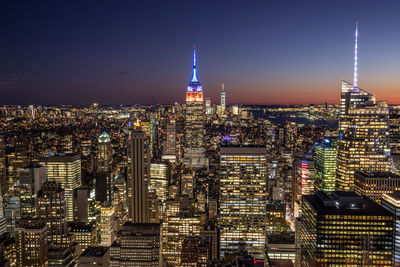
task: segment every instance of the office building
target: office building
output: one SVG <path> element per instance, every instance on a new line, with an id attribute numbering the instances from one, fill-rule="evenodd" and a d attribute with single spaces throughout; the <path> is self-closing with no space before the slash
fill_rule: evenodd
<path id="1" fill-rule="evenodd" d="M 50 247 L 48 250 L 48 267 L 76 267 L 77 265 L 75 261 L 70 247 Z"/>
<path id="2" fill-rule="evenodd" d="M 383 195 L 381 201 L 381 205 L 386 209 L 391 212 L 394 216 L 394 228 L 395 226 L 393 240 L 394 244 L 393 257 L 392 256 L 393 261 L 393 265 L 396 266 L 400 265 L 400 193 L 399 191 L 395 191 L 395 192 Z"/>
<path id="3" fill-rule="evenodd" d="M 110 267 L 129 266 L 152 266 L 156 267 L 161 266 L 160 255 L 160 224 L 146 223 L 136 223 L 126 222 L 118 232 L 117 237 L 117 241 L 113 243 L 110 249 Z"/>
<path id="4" fill-rule="evenodd" d="M 19 192 L 21 208 L 21 217 L 26 218 L 34 218 L 37 216 L 36 209 L 36 200 L 37 194 L 46 180 L 46 171 L 45 167 L 38 164 L 32 164 L 32 165 L 19 169 Z"/>
<path id="5" fill-rule="evenodd" d="M 199 236 L 201 229 L 201 216 L 195 213 L 193 199 L 191 199 L 186 195 L 181 196 L 177 196 L 175 200 L 168 201 L 166 206 L 165 217 L 162 224 L 162 249 L 163 261 L 176 266 L 180 266 L 181 262 L 181 255 L 183 243 L 186 236 Z"/>
<path id="6" fill-rule="evenodd" d="M 124 177 L 123 177 L 119 174 L 117 174 L 114 178 L 114 183 L 113 181 L 114 186 L 113 191 L 113 206 L 115 211 L 117 224 L 117 229 L 120 229 L 125 222 L 126 222 L 128 218 L 127 205 L 127 198 L 126 183 Z"/>
<path id="7" fill-rule="evenodd" d="M 74 240 L 79 244 L 80 252 L 79 250 L 78 255 L 82 253 L 86 248 L 92 246 L 96 246 L 98 245 L 97 240 L 96 227 L 92 224 L 74 223 L 70 223 L 69 226 L 69 233 L 73 235 L 74 236 Z"/>
<path id="8" fill-rule="evenodd" d="M 78 261 L 79 263 L 79 267 L 106 267 L 110 266 L 110 249 L 107 247 L 101 247 L 95 246 L 97 247 L 88 247 L 80 256 Z"/>
<path id="9" fill-rule="evenodd" d="M 393 214 L 382 207 L 367 197 L 357 195 L 356 193 L 347 191 L 333 191 L 329 196 L 321 190 L 312 195 L 303 196 L 301 211 L 301 225 L 299 233 L 300 241 L 296 241 L 300 244 L 299 251 L 301 253 L 300 266 L 392 266 L 393 237 L 394 231 L 393 218 Z"/>
<path id="10" fill-rule="evenodd" d="M 314 191 L 315 175 L 316 170 L 315 169 L 315 161 L 307 157 L 306 157 L 302 159 L 299 159 L 296 166 L 297 188 L 297 200 L 301 201 L 301 197 L 304 195 L 308 195 L 313 193 Z"/>
<path id="11" fill-rule="evenodd" d="M 358 87 L 358 78 L 357 68 L 355 68 L 353 84 L 342 80 L 341 87 L 341 98 L 339 112 L 339 134 L 337 166 L 337 190 L 354 190 L 354 175 L 355 171 L 392 171 L 392 164 L 390 154 L 389 107 L 387 101 L 377 101 L 374 95 Z M 358 28 L 356 30 L 356 44 L 357 44 Z M 355 66 L 357 66 L 357 57 L 355 57 Z M 354 52 L 357 53 L 357 45 Z"/>
<path id="12" fill-rule="evenodd" d="M 148 185 L 150 161 L 148 142 L 145 132 L 141 130 L 140 125 L 137 123 L 136 129 L 130 132 L 128 143 L 128 177 L 127 181 L 128 199 L 128 216 L 131 221 L 135 223 L 144 223 L 149 222 L 149 212 L 146 207 L 148 203 Z"/>
<path id="13" fill-rule="evenodd" d="M 150 190 L 154 191 L 158 199 L 162 204 L 166 202 L 168 190 L 169 174 L 168 164 L 166 163 L 151 163 L 150 166 L 150 181 L 149 190 Z"/>
<path id="14" fill-rule="evenodd" d="M 100 246 L 104 246 L 109 247 L 114 241 L 116 237 L 116 220 L 115 211 L 113 207 L 111 206 L 102 206 L 101 209 L 100 217 L 101 223 L 100 221 L 101 241 Z"/>
<path id="15" fill-rule="evenodd" d="M 16 250 L 16 267 L 29 267 L 33 266 L 42 267 L 48 267 L 47 252 L 47 228 L 46 223 L 36 219 L 31 220 L 20 220 L 16 226 L 15 230 Z"/>
<path id="16" fill-rule="evenodd" d="M 325 138 L 323 142 L 319 145 L 315 147 L 314 153 L 315 171 L 315 181 L 314 185 L 316 191 L 324 191 L 328 193 L 335 190 L 336 178 L 337 152 L 337 141 L 331 139 Z"/>
<path id="17" fill-rule="evenodd" d="M 394 192 L 400 190 L 400 175 L 390 172 L 374 172 L 360 171 L 356 171 L 355 174 L 354 184 L 355 192 L 360 195 L 366 196 L 380 204 L 381 199 L 384 194 L 389 194 Z"/>
<path id="18" fill-rule="evenodd" d="M 16 250 L 15 237 L 10 234 L 10 233 L 6 233 L 0 236 L 0 262 L 4 262 L 6 267 L 7 262 L 10 266 L 16 266 Z"/>
<path id="19" fill-rule="evenodd" d="M 1 135 L 0 138 L 0 187 L 2 191 L 2 193 L 4 196 L 7 191 L 8 193 L 9 185 L 7 178 L 6 165 L 5 145 L 4 140 L 4 136 Z"/>
<path id="20" fill-rule="evenodd" d="M 211 244 L 207 238 L 203 238 L 199 236 L 186 236 L 183 241 L 182 245 L 181 260 L 181 266 L 194 266 L 205 267 L 209 266 L 209 264 L 211 257 Z"/>
<path id="21" fill-rule="evenodd" d="M 46 156 L 40 159 L 40 164 L 46 167 L 47 180 L 52 181 L 57 181 L 65 191 L 65 195 L 67 212 L 67 221 L 73 221 L 73 190 L 81 186 L 81 159 L 80 154 L 56 154 L 54 155 Z"/>
<path id="22" fill-rule="evenodd" d="M 224 86 L 224 83 L 222 83 L 221 98 L 220 105 L 221 103 L 221 107 L 224 111 L 226 107 L 226 94 Z"/>
<path id="23" fill-rule="evenodd" d="M 89 192 L 87 188 L 84 188 L 80 187 L 75 189 L 74 188 L 73 197 L 73 201 L 74 207 L 73 212 L 74 218 L 74 222 L 79 223 L 84 223 L 84 224 L 89 222 L 88 217 L 88 204 Z"/>
<path id="24" fill-rule="evenodd" d="M 192 77 L 187 87 L 186 94 L 185 124 L 184 127 L 185 132 L 184 161 L 185 166 L 195 168 L 206 166 L 204 143 L 204 103 L 203 88 L 198 79 L 196 56 L 196 49 L 194 49 L 193 62 L 193 68 Z"/>
<path id="25" fill-rule="evenodd" d="M 46 222 L 47 225 L 48 241 L 53 243 L 54 246 L 64 247 L 70 245 L 70 235 L 68 235 L 67 227 L 66 214 L 66 204 L 65 193 L 60 184 L 55 181 L 47 181 L 42 185 L 42 189 L 38 191 L 37 204 L 37 209 L 38 217 L 41 221 Z"/>
<path id="26" fill-rule="evenodd" d="M 98 137 L 98 149 L 96 159 L 97 159 L 96 184 L 96 200 L 102 202 L 106 202 L 111 204 L 112 200 L 112 179 L 111 175 L 112 167 L 111 165 L 112 161 L 112 155 L 111 140 L 109 136 L 105 131 Z"/>
<path id="27" fill-rule="evenodd" d="M 167 126 L 166 139 L 163 146 L 163 153 L 162 158 L 163 160 L 167 160 L 173 163 L 176 162 L 177 156 L 177 143 L 176 122 L 175 118 L 170 118 L 169 122 Z"/>
<path id="28" fill-rule="evenodd" d="M 21 210 L 20 201 L 19 197 L 15 196 L 12 196 L 6 205 L 4 213 L 6 221 L 6 226 L 7 232 L 14 233 L 14 229 L 16 224 L 21 218 Z"/>
<path id="29" fill-rule="evenodd" d="M 267 213 L 266 207 L 267 203 L 267 178 L 268 174 L 267 149 L 262 147 L 221 147 L 220 154 L 220 213 L 219 217 L 220 237 L 220 251 L 222 256 L 226 253 L 238 250 L 238 244 L 242 241 L 246 243 L 250 255 L 254 257 L 260 258 L 264 257 L 266 235 Z"/>

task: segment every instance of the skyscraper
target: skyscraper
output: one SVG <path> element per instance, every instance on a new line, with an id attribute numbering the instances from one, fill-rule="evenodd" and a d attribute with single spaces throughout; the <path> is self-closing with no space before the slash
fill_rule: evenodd
<path id="1" fill-rule="evenodd" d="M 185 126 L 185 137 L 184 162 L 186 167 L 192 167 L 196 168 L 205 166 L 206 162 L 205 161 L 204 136 L 204 104 L 203 89 L 201 84 L 198 79 L 197 74 L 196 49 L 194 49 L 193 60 L 193 68 L 192 77 L 187 87 L 186 94 Z"/>
<path id="2" fill-rule="evenodd" d="M 146 223 L 149 219 L 149 212 L 146 206 L 148 199 L 149 152 L 148 146 L 148 142 L 146 139 L 146 134 L 141 130 L 139 125 L 137 125 L 136 129 L 130 132 L 128 143 L 128 178 L 127 182 L 128 194 L 128 218 L 134 223 Z"/>
<path id="3" fill-rule="evenodd" d="M 314 151 L 315 173 L 315 190 L 329 192 L 335 191 L 336 174 L 337 156 L 337 141 L 325 138 L 321 145 L 316 146 Z"/>
<path id="4" fill-rule="evenodd" d="M 301 256 L 300 266 L 392 266 L 393 235 L 394 231 L 393 222 L 393 214 L 366 197 L 360 196 L 353 192 L 335 191 L 328 195 L 321 190 L 312 195 L 303 196 L 301 218 L 301 226 L 298 232 Z"/>
<path id="5" fill-rule="evenodd" d="M 101 220 L 100 224 L 101 224 L 100 228 L 101 234 L 101 241 L 100 245 L 103 246 L 109 247 L 114 242 L 116 235 L 116 217 L 114 208 L 111 206 L 105 206 L 101 207 Z"/>
<path id="6" fill-rule="evenodd" d="M 46 180 L 46 171 L 45 167 L 38 164 L 35 164 L 19 169 L 19 192 L 21 207 L 21 216 L 24 218 L 32 218 L 36 217 L 36 199 L 38 191 L 41 189 L 42 185 Z"/>
<path id="7" fill-rule="evenodd" d="M 38 193 L 37 201 L 38 213 L 38 218 L 47 224 L 48 241 L 52 242 L 55 246 L 64 247 L 69 245 L 68 238 L 70 239 L 70 236 L 67 236 L 66 206 L 66 201 L 64 191 L 56 181 L 48 181 L 43 184 L 42 189 Z"/>
<path id="8" fill-rule="evenodd" d="M 61 187 L 64 188 L 67 207 L 67 221 L 73 221 L 73 190 L 81 186 L 81 158 L 79 154 L 55 154 L 57 155 L 48 156 L 41 158 L 40 161 L 41 165 L 45 166 L 46 168 L 47 179 L 50 181 L 56 181 L 61 184 Z"/>
<path id="9" fill-rule="evenodd" d="M 175 162 L 177 157 L 176 154 L 176 123 L 175 118 L 170 118 L 169 122 L 167 125 L 167 134 L 166 139 L 164 143 L 162 159 L 168 160 L 172 162 L 173 163 Z"/>
<path id="10" fill-rule="evenodd" d="M 110 204 L 112 200 L 112 186 L 111 169 L 112 153 L 111 144 L 111 140 L 109 136 L 105 131 L 98 138 L 97 164 L 96 179 L 96 201 L 106 202 Z"/>
<path id="11" fill-rule="evenodd" d="M 97 164 L 97 171 L 100 172 L 109 172 L 111 169 L 112 153 L 111 144 L 111 140 L 107 132 L 104 132 L 99 136 L 98 141 Z"/>
<path id="12" fill-rule="evenodd" d="M 221 106 L 223 110 L 226 108 L 226 93 L 224 87 L 224 83 L 222 83 L 221 98 Z"/>
<path id="13" fill-rule="evenodd" d="M 237 251 L 239 242 L 245 242 L 250 255 L 259 258 L 263 258 L 265 250 L 267 216 L 267 212 L 266 208 L 267 204 L 267 152 L 266 148 L 260 147 L 221 147 L 220 156 L 220 213 L 219 217 L 220 227 L 220 248 L 222 257 L 227 252 Z"/>
<path id="14" fill-rule="evenodd" d="M 16 252 L 17 256 L 16 265 L 18 267 L 29 267 L 34 266 L 41 267 L 45 267 L 48 265 L 47 256 L 47 228 L 46 223 L 40 220 L 36 219 L 30 220 L 20 220 L 17 225 L 15 230 L 16 244 Z"/>
<path id="15" fill-rule="evenodd" d="M 74 218 L 74 222 L 81 223 L 88 223 L 88 203 L 89 193 L 87 188 L 83 188 L 79 187 L 81 188 L 76 188 L 73 193 L 73 201 L 74 207 L 73 212 Z"/>
<path id="16" fill-rule="evenodd" d="M 393 258 L 393 262 L 394 266 L 396 266 L 400 265 L 400 191 L 398 191 L 388 194 L 383 194 L 381 202 L 381 205 L 392 213 L 394 217 L 394 228 L 395 226 L 393 240 L 394 241 Z"/>
<path id="17" fill-rule="evenodd" d="M 6 163 L 5 150 L 4 137 L 2 136 L 0 136 L 0 186 L 2 191 L 3 197 L 7 191 L 8 193 L 8 184 L 6 170 Z"/>
<path id="18" fill-rule="evenodd" d="M 354 186 L 354 173 L 356 170 L 367 171 L 392 171 L 392 165 L 390 157 L 389 126 L 389 107 L 387 101 L 376 101 L 375 96 L 363 90 L 358 87 L 357 60 L 357 49 L 358 25 L 356 29 L 355 41 L 354 85 L 342 80 L 342 84 L 339 120 L 339 132 L 340 136 L 338 146 L 337 173 L 337 188 L 340 190 L 352 190 Z"/>

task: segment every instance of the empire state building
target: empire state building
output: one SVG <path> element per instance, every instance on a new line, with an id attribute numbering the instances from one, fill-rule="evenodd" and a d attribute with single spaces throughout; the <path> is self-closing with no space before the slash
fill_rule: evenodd
<path id="1" fill-rule="evenodd" d="M 193 66 L 192 77 L 187 87 L 186 94 L 185 124 L 185 137 L 184 160 L 184 166 L 191 168 L 198 168 L 206 166 L 204 143 L 204 105 L 203 88 L 197 77 L 196 49 L 194 49 L 193 60 Z"/>

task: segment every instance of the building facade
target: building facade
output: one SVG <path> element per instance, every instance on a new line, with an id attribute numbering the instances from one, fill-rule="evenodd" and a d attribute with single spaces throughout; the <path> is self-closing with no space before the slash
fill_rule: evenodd
<path id="1" fill-rule="evenodd" d="M 301 211 L 301 226 L 298 233 L 300 240 L 298 249 L 301 254 L 299 266 L 392 266 L 393 234 L 394 229 L 393 224 L 393 214 L 386 210 L 370 199 L 366 197 L 360 196 L 353 192 L 335 191 L 328 195 L 321 190 L 312 195 L 303 196 Z"/>
<path id="2" fill-rule="evenodd" d="M 264 256 L 266 235 L 267 213 L 266 207 L 267 203 L 267 152 L 266 148 L 258 147 L 221 147 L 220 156 L 220 213 L 218 218 L 220 229 L 220 246 L 221 256 L 228 252 L 237 251 L 239 242 L 245 242 L 250 255 L 259 258 L 263 258 Z"/>
<path id="3" fill-rule="evenodd" d="M 205 160 L 204 137 L 204 103 L 203 88 L 197 76 L 196 49 L 194 49 L 193 62 L 193 68 L 192 77 L 187 87 L 186 94 L 185 124 L 184 128 L 185 132 L 184 163 L 186 167 L 202 167 L 206 164 Z"/>

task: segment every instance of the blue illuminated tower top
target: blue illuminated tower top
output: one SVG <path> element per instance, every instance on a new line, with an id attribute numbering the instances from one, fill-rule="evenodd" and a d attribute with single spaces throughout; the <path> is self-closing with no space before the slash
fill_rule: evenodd
<path id="1" fill-rule="evenodd" d="M 193 52 L 193 67 L 192 76 L 190 81 L 187 87 L 187 92 L 189 93 L 198 92 L 202 92 L 203 90 L 202 85 L 201 85 L 197 76 L 198 75 L 197 70 L 197 64 L 196 51 L 196 47 L 194 47 Z M 189 98 L 191 98 L 190 96 Z M 198 98 L 197 96 L 196 98 Z"/>
<path id="2" fill-rule="evenodd" d="M 192 76 L 190 81 L 187 87 L 186 94 L 186 101 L 189 102 L 198 101 L 202 102 L 203 100 L 203 90 L 202 85 L 201 85 L 197 76 L 197 62 L 196 53 L 196 49 L 194 46 L 193 53 L 193 67 Z"/>
<path id="3" fill-rule="evenodd" d="M 199 81 L 197 77 L 197 73 L 196 56 L 196 49 L 194 46 L 193 53 L 193 68 L 192 77 L 190 82 L 193 83 L 199 83 Z"/>

